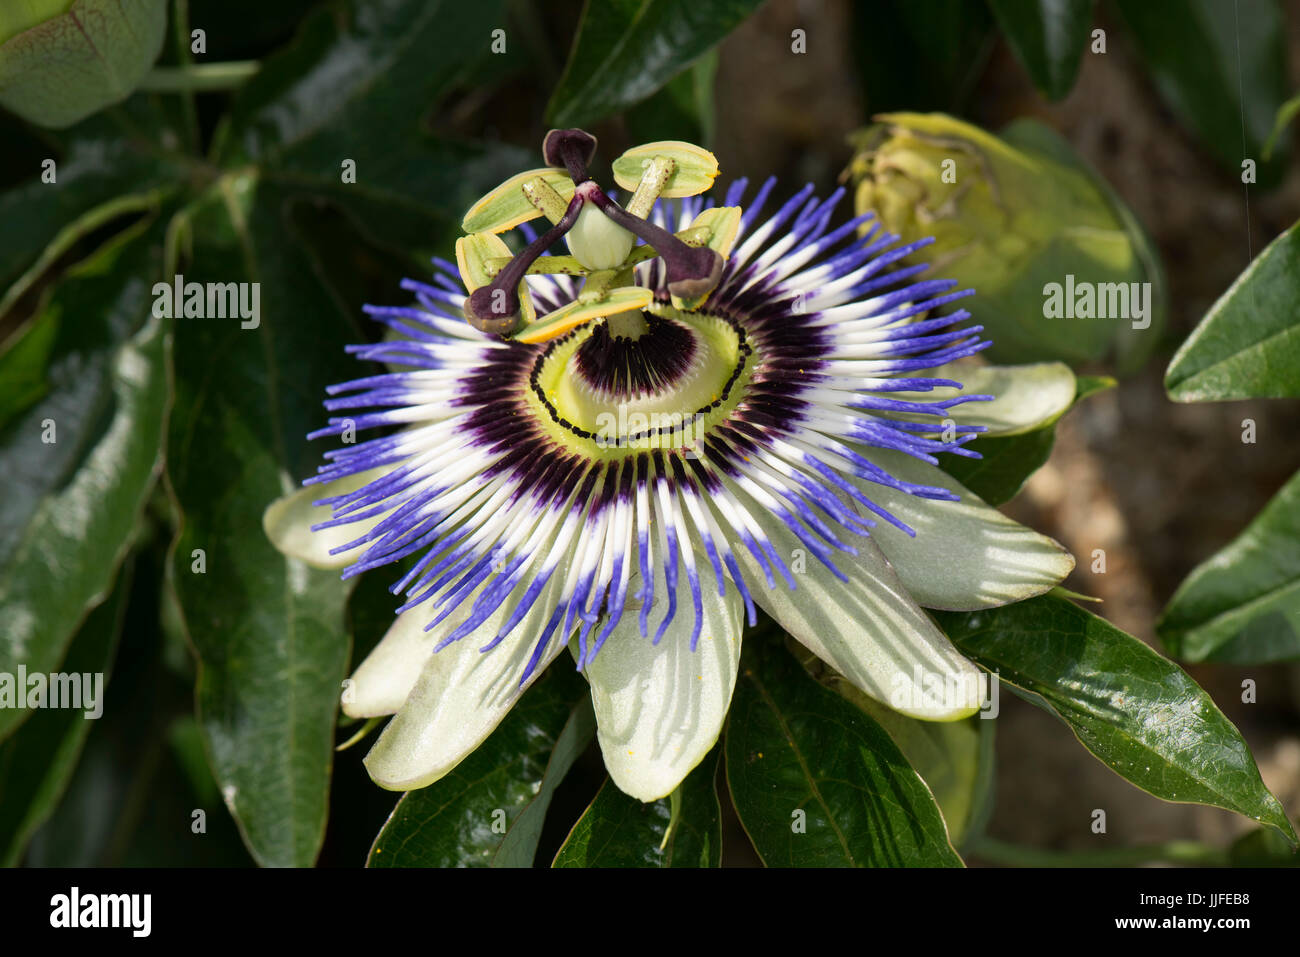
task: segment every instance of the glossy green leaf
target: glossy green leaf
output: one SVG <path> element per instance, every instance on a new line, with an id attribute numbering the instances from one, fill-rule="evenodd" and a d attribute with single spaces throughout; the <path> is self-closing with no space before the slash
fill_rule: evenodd
<path id="1" fill-rule="evenodd" d="M 882 726 L 929 788 L 940 808 L 953 845 L 960 846 L 965 839 L 981 799 L 980 786 L 988 783 L 981 770 L 981 725 L 992 723 L 977 716 L 958 721 L 947 722 L 923 721 L 900 714 L 860 693 L 849 698 Z M 843 694 L 849 686 L 837 689 Z"/>
<path id="2" fill-rule="evenodd" d="M 991 505 L 1000 505 L 1015 497 L 1029 477 L 1049 459 L 1055 441 L 1055 425 L 1050 425 L 1019 435 L 978 439 L 966 446 L 982 456 L 979 460 L 954 456 L 940 456 L 940 464 L 943 469 Z"/>
<path id="3" fill-rule="evenodd" d="M 81 676 L 82 709 L 66 708 L 37 711 L 17 733 L 0 745 L 0 866 L 13 867 L 19 862 L 28 839 L 53 811 L 75 769 L 89 731 L 103 711 L 103 694 L 119 639 L 131 580 L 130 562 L 126 562 L 108 599 L 91 611 L 75 637 L 59 670 L 65 674 Z M 96 699 L 92 702 L 83 697 L 88 693 Z M 101 675 L 97 685 L 93 675 Z"/>
<path id="4" fill-rule="evenodd" d="M 676 76 L 651 97 L 627 110 L 626 120 L 631 141 L 637 143 L 679 139 L 709 147 L 713 140 L 716 121 L 714 102 L 714 85 L 718 63 L 718 52 L 715 48 L 696 60 L 694 65 Z"/>
<path id="5" fill-rule="evenodd" d="M 958 721 L 925 721 L 903 715 L 866 695 L 797 642 L 787 639 L 786 646 L 815 679 L 863 711 L 882 726 L 929 787 L 939 806 L 953 844 L 959 847 L 982 828 L 991 809 L 993 777 L 993 734 L 996 722 L 978 715 Z"/>
<path id="6" fill-rule="evenodd" d="M 345 210 L 373 242 L 408 253 L 435 251 L 438 240 L 455 235 L 461 217 L 480 195 L 520 169 L 537 165 L 537 157 L 511 147 L 459 143 L 430 136 L 421 127 L 422 119 L 473 64 L 491 58 L 492 30 L 504 24 L 502 0 L 468 4 L 445 0 L 385 0 L 381 3 L 355 3 L 318 11 L 306 19 L 292 44 L 265 61 L 255 78 L 241 89 L 214 146 L 219 159 L 228 166 L 258 162 L 281 190 L 324 198 Z"/>
<path id="7" fill-rule="evenodd" d="M 172 150 L 180 134 L 163 109 L 148 97 L 136 96 L 105 114 L 99 114 L 56 134 L 44 131 L 45 150 L 36 152 L 24 180 L 0 195 L 0 271 L 0 313 L 6 312 L 20 295 L 45 278 L 51 267 L 60 264 L 77 242 L 118 222 L 123 228 L 157 205 L 160 196 L 173 191 L 192 173 Z M 132 133 L 124 137 L 122 127 L 129 127 Z"/>
<path id="8" fill-rule="evenodd" d="M 357 335 L 291 225 L 282 193 L 250 176 L 223 178 L 209 199 L 183 214 L 193 258 L 179 265 L 186 282 L 259 282 L 260 315 L 176 319 L 175 406 L 169 438 L 168 476 L 181 518 L 170 571 L 188 634 L 199 657 L 198 713 L 218 783 L 255 859 L 266 865 L 308 865 L 315 859 L 323 835 L 339 690 L 348 660 L 349 639 L 343 627 L 343 608 L 349 589 L 336 572 L 312 569 L 277 552 L 261 531 L 264 507 L 315 471 L 321 452 L 304 438 L 327 418 L 320 405 L 326 385 L 357 375 L 357 366 L 342 350 Z"/>
<path id="9" fill-rule="evenodd" d="M 1300 867 L 1300 851 L 1275 830 L 1271 828 L 1256 828 L 1235 841 L 1229 849 L 1229 863 L 1234 867 Z"/>
<path id="10" fill-rule="evenodd" d="M 1031 475 L 1047 461 L 1053 448 L 1058 417 L 1047 424 L 1026 432 L 1010 435 L 995 435 L 977 439 L 966 446 L 983 456 L 977 459 L 948 455 L 939 457 L 942 468 L 991 505 L 1001 505 L 1016 496 Z M 1076 381 L 1075 403 L 1096 392 L 1114 385 L 1114 380 L 1103 377 L 1078 377 Z"/>
<path id="11" fill-rule="evenodd" d="M 91 728 L 70 783 L 49 820 L 32 836 L 24 863 L 36 867 L 152 866 L 251 866 L 234 823 L 224 809 L 201 748 L 194 753 L 192 680 L 179 676 L 168 659 L 173 650 L 158 616 L 166 561 L 166 529 L 158 528 L 159 535 L 148 534 L 132 557 L 134 569 L 111 680 L 105 685 L 103 713 L 99 720 L 84 722 Z M 24 725 L 15 739 L 20 740 L 30 727 Z M 74 644 L 68 661 L 79 652 Z"/>
<path id="12" fill-rule="evenodd" d="M 156 218 L 138 224 L 75 268 L 46 298 L 26 335 L 51 336 L 43 397 L 10 419 L 0 439 L 0 474 L 5 475 L 5 495 L 0 498 L 0 606 L 5 609 L 6 627 L 0 631 L 0 672 L 13 673 L 22 664 L 31 672 L 54 671 L 87 610 L 107 594 L 159 469 L 167 400 L 166 359 L 169 341 L 164 323 L 150 316 L 151 283 L 161 269 L 162 228 Z M 0 738 L 4 736 L 29 714 L 18 708 L 0 708 Z M 13 348 L 0 356 L 0 376 L 5 376 L 15 353 Z"/>
<path id="13" fill-rule="evenodd" d="M 1073 85 L 1088 38 L 1092 12 L 1092 0 L 989 0 L 989 5 L 1016 57 L 1029 74 L 1036 88 L 1049 99 L 1058 100 L 1068 94 Z"/>
<path id="14" fill-rule="evenodd" d="M 721 808 L 714 784 L 722 749 L 718 748 L 687 776 L 674 796 L 646 804 L 625 794 L 608 778 L 572 830 L 554 860 L 553 867 L 614 867 L 691 868 L 720 866 L 722 846 Z"/>
<path id="15" fill-rule="evenodd" d="M 973 613 L 936 613 L 936 617 L 960 650 L 981 666 L 1000 675 L 1000 680 L 1034 696 L 1064 720 L 1087 749 L 1128 781 L 1163 800 L 1219 806 L 1275 827 L 1294 840 L 1294 833 L 1277 799 L 1265 789 L 1247 743 L 1204 691 L 1183 670 L 1131 636 L 1063 598 L 1049 595 L 1001 608 Z"/>
<path id="16" fill-rule="evenodd" d="M 725 743 L 727 778 L 737 813 L 764 863 L 770 866 L 960 866 L 934 797 L 885 730 L 868 715 L 810 678 L 777 640 L 748 639 L 742 671 L 729 714 Z"/>
<path id="17" fill-rule="evenodd" d="M 375 840 L 367 865 L 372 867 L 531 866 L 543 820 L 554 790 L 594 734 L 595 724 L 586 684 L 573 669 L 562 663 L 550 668 L 527 692 L 487 740 L 443 778 L 428 787 L 405 793 Z"/>
<path id="18" fill-rule="evenodd" d="M 1193 570 L 1176 591 L 1156 628 L 1171 653 L 1190 661 L 1214 660 L 1245 664 L 1300 658 L 1300 473 L 1296 473 L 1235 540 Z"/>
<path id="19" fill-rule="evenodd" d="M 1281 176 L 1281 163 L 1262 164 L 1263 147 L 1286 93 L 1285 30 L 1278 3 L 1273 0 L 1234 0 L 1233 4 L 1214 0 L 1115 0 L 1157 88 L 1186 125 L 1197 132 L 1207 149 L 1225 168 L 1240 176 L 1244 159 L 1260 161 L 1259 183 L 1272 184 Z"/>
<path id="20" fill-rule="evenodd" d="M 1172 359 L 1164 377 L 1169 397 L 1182 402 L 1231 400 L 1256 397 L 1275 398 L 1300 398 L 1300 268 L 1300 221 L 1270 243 L 1237 278 L 1229 289 L 1215 302 Z"/>
<path id="21" fill-rule="evenodd" d="M 49 389 L 48 368 L 58 333 L 58 323 L 52 316 L 46 315 L 39 320 L 32 322 L 19 332 L 0 356 L 0 427 L 4 427 L 10 420 L 46 395 Z"/>
<path id="22" fill-rule="evenodd" d="M 761 0 L 588 0 L 565 70 L 547 107 L 548 122 L 554 127 L 582 127 L 646 99 L 721 40 L 759 7 Z"/>

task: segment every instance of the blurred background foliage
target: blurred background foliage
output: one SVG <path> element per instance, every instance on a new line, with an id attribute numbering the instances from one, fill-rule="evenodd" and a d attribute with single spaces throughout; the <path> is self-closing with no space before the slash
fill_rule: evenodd
<path id="1" fill-rule="evenodd" d="M 1104 599 L 1095 618 L 1065 603 L 1006 612 L 1007 635 L 1049 615 L 1093 654 L 1128 631 L 1180 658 L 1251 743 L 1266 784 L 1294 819 L 1300 811 L 1300 500 L 1295 405 L 1300 393 L 1300 258 L 1294 226 L 1300 192 L 1287 105 L 1300 65 L 1300 2 L 1267 0 L 639 0 L 524 2 L 141 0 L 167 21 L 159 61 L 137 92 L 71 125 L 21 104 L 0 116 L 0 458 L 10 493 L 0 500 L 0 669 L 109 671 L 104 719 L 0 710 L 0 860 L 38 865 L 468 863 L 601 863 L 833 863 L 774 857 L 760 828 L 712 792 L 731 753 L 710 758 L 685 786 L 697 810 L 668 848 L 656 848 L 667 805 L 640 806 L 605 786 L 597 752 L 577 746 L 549 784 L 545 756 L 575 738 L 572 675 L 548 675 L 475 760 L 492 790 L 448 805 L 430 790 L 397 800 L 367 780 L 360 747 L 334 755 L 337 684 L 386 629 L 393 603 L 380 576 L 365 576 L 349 595 L 327 571 L 296 580 L 261 535 L 261 508 L 313 469 L 319 452 L 302 437 L 320 422 L 323 387 L 354 372 L 340 346 L 377 335 L 358 320 L 362 302 L 394 302 L 401 277 L 425 275 L 429 255 L 448 255 L 464 208 L 508 174 L 537 165 L 537 144 L 550 126 L 584 126 L 600 136 L 599 164 L 648 139 L 693 139 L 717 153 L 725 178 L 779 176 L 788 191 L 810 180 L 823 195 L 842 185 L 899 231 L 935 232 L 917 217 L 934 179 L 894 212 L 864 189 L 935 146 L 899 138 L 900 119 L 872 127 L 881 114 L 944 112 L 1011 149 L 996 201 L 979 206 L 980 177 L 931 205 L 957 211 L 946 269 L 980 289 L 981 315 L 1005 361 L 1067 360 L 1078 375 L 1079 409 L 1038 432 L 987 442 L 981 474 L 956 473 L 975 490 L 1063 542 L 1080 558 L 1071 588 Z M 1285 838 L 1218 808 L 1271 816 L 1260 794 L 1174 799 L 1073 723 L 1104 764 L 1063 742 L 1070 701 L 1052 701 L 1051 662 L 1020 661 L 1029 704 L 1005 695 L 994 766 L 991 721 L 916 734 L 860 702 L 887 753 L 874 787 L 909 764 L 922 773 L 966 859 L 978 863 L 1291 862 Z M 1159 319 L 1148 328 L 1040 321 L 1044 280 L 1098 268 L 1095 279 L 1152 282 Z M 260 281 L 266 330 L 242 335 L 236 322 L 161 322 L 150 317 L 152 279 L 180 272 L 189 280 Z M 534 778 L 552 809 L 509 840 L 463 829 L 484 807 L 530 808 Z M 776 639 L 758 644 L 760 674 L 829 713 L 846 705 L 786 666 Z M 945 617 L 949 634 L 982 663 L 1005 651 L 962 616 Z M 1086 220 L 1121 256 L 1111 271 L 1064 230 Z M 1122 664 L 1177 683 L 1179 672 L 1127 645 Z M 406 861 L 378 860 L 389 839 L 426 826 Z M 1112 809 L 1103 850 L 1086 826 L 1095 807 Z M 1080 206 L 1045 210 L 1068 179 Z M 40 443 L 45 420 L 58 423 L 55 452 Z M 1258 683 L 1259 703 L 1241 704 L 1242 679 Z M 548 741 L 541 756 L 502 742 Z M 940 152 L 968 134 L 946 126 Z M 39 178 L 46 160 L 56 161 L 56 184 Z"/>

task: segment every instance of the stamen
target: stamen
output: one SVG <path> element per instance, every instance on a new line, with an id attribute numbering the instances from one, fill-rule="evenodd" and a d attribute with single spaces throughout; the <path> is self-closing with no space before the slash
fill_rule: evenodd
<path id="1" fill-rule="evenodd" d="M 464 302 L 464 312 L 471 325 L 485 333 L 507 335 L 517 327 L 520 318 L 517 288 L 531 264 L 566 233 L 576 222 L 583 205 L 583 199 L 575 193 L 561 221 L 531 243 L 497 274 L 491 283 L 476 290 Z"/>
<path id="2" fill-rule="evenodd" d="M 591 190 L 590 199 L 612 221 L 633 233 L 653 247 L 665 263 L 668 292 L 672 295 L 687 299 L 702 298 L 713 290 L 720 280 L 724 265 L 722 257 L 715 251 L 707 247 L 690 247 L 671 233 L 622 209 L 601 190 Z"/>

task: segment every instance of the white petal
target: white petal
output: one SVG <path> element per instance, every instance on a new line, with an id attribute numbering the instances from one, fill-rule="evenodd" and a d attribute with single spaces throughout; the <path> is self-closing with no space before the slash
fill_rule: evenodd
<path id="1" fill-rule="evenodd" d="M 312 532 L 311 525 L 332 519 L 333 515 L 329 506 L 313 506 L 314 501 L 350 493 L 385 474 L 389 469 L 381 468 L 367 471 L 319 485 L 312 485 L 277 499 L 266 508 L 262 522 L 265 535 L 281 553 L 318 568 L 341 568 L 351 563 L 361 552 L 365 545 L 331 556 L 330 550 L 359 538 L 383 518 L 382 514 L 369 519 Z"/>
<path id="2" fill-rule="evenodd" d="M 988 505 L 939 468 L 902 453 L 874 449 L 860 451 L 873 462 L 901 480 L 946 488 L 962 496 L 959 502 L 925 499 L 863 480 L 856 483 L 870 499 L 915 530 L 915 538 L 881 520 L 872 535 L 913 597 L 923 606 L 949 610 L 977 610 L 1019 601 L 1047 592 L 1067 576 L 1075 565 L 1073 556 L 1056 541 L 1018 523 Z"/>
<path id="3" fill-rule="evenodd" d="M 743 603 L 731 582 L 724 597 L 718 595 L 714 579 L 703 581 L 703 625 L 695 652 L 689 647 L 695 616 L 685 574 L 677 582 L 677 613 L 657 646 L 651 642 L 668 600 L 662 572 L 656 574 L 656 589 L 648 637 L 640 635 L 637 612 L 627 611 L 585 673 L 590 681 L 600 744 L 606 769 L 622 791 L 647 803 L 671 794 L 691 770 L 703 760 L 719 737 L 735 686 L 740 657 Z M 630 590 L 635 594 L 640 585 L 637 579 Z"/>
<path id="4" fill-rule="evenodd" d="M 525 690 L 565 646 L 565 636 L 554 633 L 545 653 L 523 687 L 520 680 L 536 641 L 551 614 L 561 585 L 558 574 L 507 638 L 489 652 L 479 652 L 508 618 L 514 601 L 505 602 L 473 633 L 427 657 L 417 679 L 395 717 L 386 727 L 364 761 L 374 782 L 391 790 L 408 790 L 427 786 L 446 774 L 488 737 Z M 397 687 L 396 669 L 413 656 L 398 641 L 388 659 L 395 673 L 377 687 Z M 458 612 L 428 634 L 431 650 L 465 615 Z M 425 609 L 426 622 L 432 617 L 432 609 Z"/>
<path id="5" fill-rule="evenodd" d="M 759 565 L 746 548 L 735 549 L 756 602 L 788 632 L 864 692 L 903 713 L 926 720 L 956 720 L 973 714 L 980 706 L 982 681 L 979 669 L 966 659 L 913 601 L 880 550 L 869 538 L 845 533 L 844 539 L 859 550 L 856 556 L 836 551 L 832 560 L 849 581 L 841 581 L 814 556 L 796 536 L 777 521 L 765 525 L 775 550 L 791 568 L 797 586 L 793 591 L 779 579 L 775 588 L 767 589 Z"/>

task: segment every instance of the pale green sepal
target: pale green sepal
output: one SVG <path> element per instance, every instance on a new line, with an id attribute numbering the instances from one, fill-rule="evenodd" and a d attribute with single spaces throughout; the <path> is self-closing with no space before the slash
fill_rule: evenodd
<path id="1" fill-rule="evenodd" d="M 1075 565 L 1073 556 L 1056 541 L 1012 520 L 987 504 L 942 470 L 901 452 L 859 448 L 861 454 L 899 480 L 948 489 L 961 497 L 957 502 L 927 499 L 864 480 L 853 480 L 868 498 L 917 532 L 914 537 L 881 519 L 871 533 L 913 598 L 924 607 L 957 611 L 971 611 L 1021 601 L 1047 592 L 1068 575 Z"/>
<path id="2" fill-rule="evenodd" d="M 380 468 L 360 473 L 320 485 L 313 485 L 281 497 L 270 504 L 264 512 L 262 524 L 266 536 L 281 553 L 318 568 L 328 569 L 341 568 L 353 562 L 364 549 L 363 545 L 332 556 L 330 550 L 359 538 L 382 519 L 385 515 L 312 532 L 311 525 L 334 518 L 330 507 L 312 505 L 314 501 L 350 493 L 386 474 L 388 470 Z"/>
<path id="3" fill-rule="evenodd" d="M 958 361 L 927 373 L 927 377 L 951 379 L 962 383 L 964 388 L 938 387 L 929 392 L 897 393 L 891 397 L 928 401 L 973 395 L 994 395 L 992 400 L 966 402 L 953 407 L 949 414 L 959 425 L 980 425 L 985 427 L 987 436 L 1007 436 L 1021 434 L 1052 423 L 1069 409 L 1076 397 L 1076 376 L 1065 363 L 1055 362 L 1000 366 Z"/>
<path id="4" fill-rule="evenodd" d="M 488 652 L 481 651 L 507 620 L 523 587 L 471 634 L 437 652 L 431 651 L 454 626 L 445 622 L 424 636 L 430 650 L 416 681 L 398 711 L 363 761 L 375 783 L 390 790 L 409 790 L 430 785 L 451 770 L 489 736 L 526 689 L 565 647 L 564 636 L 555 634 L 527 682 L 521 683 L 523 671 L 563 585 L 557 574 L 509 636 Z M 414 658 L 419 647 L 403 638 L 404 648 L 393 649 L 392 662 Z M 356 675 L 358 695 L 362 695 L 363 665 Z M 433 619 L 436 609 L 431 605 L 423 611 L 426 621 Z M 465 616 L 459 611 L 447 620 L 458 624 Z M 478 592 L 464 601 L 469 609 Z"/>

